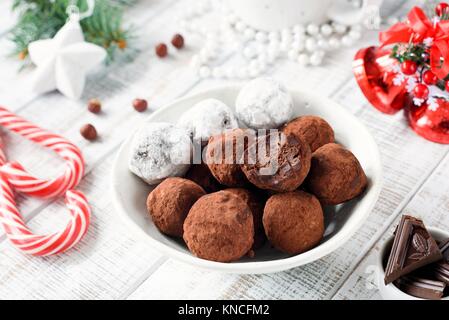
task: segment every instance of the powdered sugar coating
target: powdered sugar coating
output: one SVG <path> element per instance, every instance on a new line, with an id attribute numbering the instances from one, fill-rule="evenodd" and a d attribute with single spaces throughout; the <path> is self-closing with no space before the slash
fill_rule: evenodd
<path id="1" fill-rule="evenodd" d="M 238 122 L 232 110 L 224 103 L 216 99 L 206 99 L 196 104 L 188 111 L 184 113 L 178 121 L 178 125 L 187 129 L 192 135 L 193 140 L 196 142 L 207 142 L 210 137 L 220 134 L 227 130 L 238 128 Z"/>
<path id="2" fill-rule="evenodd" d="M 192 144 L 189 133 L 185 129 L 177 127 L 169 123 L 149 123 L 136 133 L 131 144 L 131 152 L 129 166 L 129 170 L 149 184 L 152 185 L 159 183 L 164 179 L 168 177 L 179 177 L 184 175 L 190 167 L 190 161 L 192 150 Z"/>
<path id="3" fill-rule="evenodd" d="M 244 86 L 237 97 L 236 106 L 236 112 L 239 119 L 241 121 L 250 128 L 257 129 L 275 129 L 292 119 L 293 113 L 293 101 L 292 97 L 285 87 L 275 80 L 267 77 L 263 77 L 252 80 Z"/>

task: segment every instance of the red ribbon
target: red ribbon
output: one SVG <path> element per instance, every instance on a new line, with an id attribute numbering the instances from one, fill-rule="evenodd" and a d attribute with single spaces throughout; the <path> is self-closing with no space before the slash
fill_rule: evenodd
<path id="1" fill-rule="evenodd" d="M 433 38 L 433 43 L 430 49 L 430 68 L 441 80 L 447 77 L 449 73 L 449 21 L 441 21 L 437 23 L 433 23 L 426 15 L 422 9 L 418 7 L 414 7 L 408 15 L 408 22 L 401 22 L 394 25 L 388 30 L 384 32 L 381 32 L 379 37 L 382 47 L 396 43 L 421 43 L 427 38 Z"/>

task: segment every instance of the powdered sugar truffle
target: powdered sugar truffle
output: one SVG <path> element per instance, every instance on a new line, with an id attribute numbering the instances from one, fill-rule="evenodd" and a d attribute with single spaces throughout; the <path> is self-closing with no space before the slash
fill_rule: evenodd
<path id="1" fill-rule="evenodd" d="M 187 130 L 175 126 L 169 123 L 150 123 L 137 132 L 133 139 L 131 146 L 131 152 L 129 166 L 130 171 L 151 185 L 159 183 L 164 179 L 168 177 L 179 177 L 184 175 L 189 168 L 192 149 L 192 145 L 190 136 Z"/>
<path id="2" fill-rule="evenodd" d="M 206 99 L 196 104 L 188 111 L 183 114 L 179 120 L 178 125 L 185 128 L 191 132 L 194 142 L 207 142 L 210 137 L 220 134 L 227 130 L 238 128 L 238 122 L 232 110 L 227 105 L 220 101 L 215 99 Z"/>
<path id="3" fill-rule="evenodd" d="M 257 129 L 275 129 L 292 119 L 293 113 L 293 99 L 285 87 L 272 78 L 265 77 L 252 80 L 244 86 L 237 97 L 236 106 L 236 112 L 239 120 L 250 128 Z"/>

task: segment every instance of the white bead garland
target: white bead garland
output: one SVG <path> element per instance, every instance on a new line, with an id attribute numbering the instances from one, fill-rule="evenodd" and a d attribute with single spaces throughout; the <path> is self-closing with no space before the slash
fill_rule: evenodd
<path id="1" fill-rule="evenodd" d="M 362 25 L 357 25 L 349 27 L 336 23 L 331 22 L 322 24 L 297 25 L 277 31 L 266 32 L 261 30 L 257 30 L 247 25 L 234 14 L 224 2 L 219 3 L 209 0 L 200 0 L 194 6 L 184 13 L 182 18 L 178 20 L 181 28 L 186 31 L 198 34 L 205 39 L 202 49 L 192 57 L 190 66 L 198 71 L 198 75 L 202 78 L 216 78 L 239 79 L 254 78 L 266 72 L 268 68 L 278 59 L 283 57 L 296 62 L 302 66 L 318 66 L 322 64 L 327 51 L 336 51 L 342 46 L 351 46 L 362 37 Z M 214 67 L 213 63 L 219 58 L 220 48 L 227 47 L 241 53 L 247 63 L 240 67 L 230 67 L 224 66 Z M 197 20 L 217 7 L 224 17 L 222 22 L 218 24 L 218 30 L 211 31 L 201 25 Z"/>

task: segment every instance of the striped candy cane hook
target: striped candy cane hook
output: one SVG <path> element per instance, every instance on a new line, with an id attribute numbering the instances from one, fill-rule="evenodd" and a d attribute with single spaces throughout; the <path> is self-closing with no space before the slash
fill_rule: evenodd
<path id="1" fill-rule="evenodd" d="M 39 256 L 46 256 L 64 252 L 73 247 L 85 234 L 90 223 L 91 211 L 86 198 L 82 193 L 71 189 L 77 186 L 84 173 L 84 161 L 80 150 L 74 145 L 60 136 L 48 132 L 13 114 L 4 108 L 0 106 L 0 125 L 28 139 L 54 151 L 66 160 L 67 166 L 64 174 L 52 180 L 44 180 L 35 178 L 26 172 L 19 163 L 7 163 L 3 142 L 0 140 L 0 222 L 3 226 L 7 236 L 13 245 L 24 253 Z M 26 225 L 17 207 L 14 197 L 13 188 L 28 195 L 44 198 L 56 197 L 65 194 L 65 201 L 71 215 L 70 221 L 63 230 L 49 235 L 34 235 Z"/>
<path id="2" fill-rule="evenodd" d="M 14 246 L 24 253 L 36 256 L 47 256 L 65 252 L 79 242 L 86 232 L 90 222 L 91 211 L 87 201 L 83 194 L 77 191 L 68 191 L 65 200 L 66 204 L 70 211 L 71 217 L 70 221 L 64 229 L 58 232 L 48 235 L 34 235 L 25 224 L 22 217 L 17 208 L 12 189 L 2 174 L 0 181 L 0 221 L 3 226 L 9 240 Z"/>
<path id="3" fill-rule="evenodd" d="M 58 135 L 49 132 L 21 118 L 0 106 L 0 126 L 10 130 L 34 142 L 52 150 L 62 157 L 66 162 L 66 169 L 62 175 L 52 180 L 45 180 L 36 178 L 26 172 L 24 168 L 19 164 L 14 162 L 5 164 L 6 158 L 3 153 L 3 160 L 0 172 L 4 174 L 9 182 L 15 190 L 31 196 L 42 198 L 50 198 L 63 195 L 69 190 L 78 185 L 84 174 L 84 160 L 80 150 L 70 142 Z"/>

